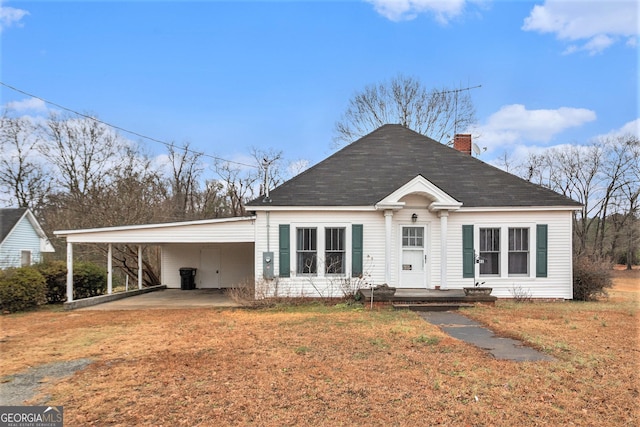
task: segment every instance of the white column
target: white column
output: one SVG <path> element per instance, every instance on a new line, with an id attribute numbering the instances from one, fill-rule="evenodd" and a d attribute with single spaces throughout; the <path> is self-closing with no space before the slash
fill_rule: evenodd
<path id="1" fill-rule="evenodd" d="M 440 222 L 440 254 L 441 258 L 440 275 L 440 283 L 441 289 L 447 289 L 447 241 L 448 211 L 444 210 L 439 212 Z"/>
<path id="2" fill-rule="evenodd" d="M 73 301 L 73 250 L 72 243 L 67 242 L 67 282 L 66 284 L 67 302 Z"/>
<path id="3" fill-rule="evenodd" d="M 143 273 L 142 252 L 142 245 L 138 246 L 138 289 L 142 289 Z"/>
<path id="4" fill-rule="evenodd" d="M 107 294 L 112 294 L 113 288 L 113 275 L 112 254 L 112 245 L 110 242 L 108 245 L 108 250 L 107 271 Z"/>
<path id="5" fill-rule="evenodd" d="M 385 282 L 391 286 L 391 265 L 392 233 L 392 223 L 393 211 L 389 209 L 384 211 L 385 221 Z"/>

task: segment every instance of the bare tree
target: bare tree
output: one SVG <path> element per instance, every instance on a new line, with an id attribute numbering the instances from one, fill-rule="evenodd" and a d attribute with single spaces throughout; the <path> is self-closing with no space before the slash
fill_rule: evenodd
<path id="1" fill-rule="evenodd" d="M 0 119 L 0 186 L 2 193 L 9 197 L 4 201 L 10 205 L 17 205 L 21 207 L 28 207 L 37 214 L 44 202 L 51 187 L 51 178 L 44 166 L 43 162 L 39 160 L 37 148 L 41 142 L 37 127 L 29 120 L 25 118 L 13 118 L 3 115 Z"/>
<path id="2" fill-rule="evenodd" d="M 249 170 L 240 168 L 239 166 L 234 166 L 232 163 L 220 160 L 215 163 L 214 167 L 226 194 L 227 202 L 227 206 L 229 210 L 229 216 L 243 216 L 246 214 L 245 207 L 245 203 L 254 197 L 256 188 L 255 188 L 260 179 L 260 174 L 258 169 Z"/>
<path id="3" fill-rule="evenodd" d="M 52 113 L 44 129 L 47 139 L 46 143 L 40 146 L 41 153 L 46 156 L 55 169 L 56 183 L 70 196 L 78 203 L 93 190 L 98 190 L 106 185 L 110 176 L 111 169 L 118 166 L 119 153 L 126 145 L 125 141 L 112 129 L 96 120 L 89 118 L 62 117 Z"/>
<path id="4" fill-rule="evenodd" d="M 427 90 L 417 78 L 399 75 L 390 81 L 366 86 L 363 91 L 357 92 L 350 100 L 347 109 L 335 126 L 334 146 L 337 148 L 350 143 L 385 124 L 399 124 L 441 142 L 446 142 L 453 137 L 455 132 L 463 130 L 475 122 L 475 110 L 468 90 L 451 90 L 446 88 Z"/>
<path id="5" fill-rule="evenodd" d="M 168 153 L 171 169 L 170 185 L 172 190 L 171 196 L 171 200 L 173 216 L 174 220 L 194 219 L 197 211 L 197 193 L 199 189 L 199 181 L 203 171 L 203 166 L 201 161 L 202 153 L 196 152 L 190 149 L 188 143 L 184 147 L 178 148 L 173 145 L 168 148 Z"/>

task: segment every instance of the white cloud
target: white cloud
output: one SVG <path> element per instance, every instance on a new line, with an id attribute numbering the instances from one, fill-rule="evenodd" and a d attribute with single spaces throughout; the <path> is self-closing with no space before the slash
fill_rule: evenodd
<path id="1" fill-rule="evenodd" d="M 432 13 L 438 22 L 445 24 L 463 12 L 466 0 L 365 0 L 373 5 L 376 12 L 390 20 L 395 22 L 412 20 L 422 13 Z"/>
<path id="2" fill-rule="evenodd" d="M 533 142 L 544 143 L 548 142 L 556 135 L 569 128 L 580 126 L 596 119 L 596 114 L 591 110 L 579 108 L 562 107 L 554 110 L 547 109 L 527 110 L 525 106 L 520 104 L 506 105 L 491 115 L 485 124 L 471 131 L 475 134 L 479 134 L 479 144 L 486 147 L 490 150 L 494 150 L 498 147 L 526 142 Z"/>
<path id="3" fill-rule="evenodd" d="M 35 98 L 29 98 L 19 101 L 14 101 L 8 102 L 5 106 L 6 109 L 14 111 L 18 113 L 29 112 L 39 113 L 47 111 L 47 107 L 45 102 L 39 99 Z"/>
<path id="4" fill-rule="evenodd" d="M 564 52 L 571 53 L 582 50 L 587 51 L 591 54 L 600 53 L 620 39 L 626 39 L 626 44 L 632 46 L 636 44 L 639 33 L 638 22 L 638 3 L 634 0 L 606 1 L 602 0 L 588 1 L 546 0 L 544 4 L 534 6 L 529 15 L 524 21 L 522 29 L 526 31 L 536 31 L 542 33 L 554 33 L 558 39 L 573 42 L 581 42 L 581 44 L 572 43 Z"/>
<path id="5" fill-rule="evenodd" d="M 621 128 L 612 130 L 605 134 L 597 135 L 594 139 L 604 139 L 615 138 L 628 135 L 633 135 L 640 138 L 640 117 L 623 125 Z"/>
<path id="6" fill-rule="evenodd" d="M 23 25 L 21 21 L 25 16 L 29 15 L 28 11 L 11 7 L 3 6 L 0 5 L 0 33 L 5 29 L 15 25 L 16 26 L 21 26 Z"/>

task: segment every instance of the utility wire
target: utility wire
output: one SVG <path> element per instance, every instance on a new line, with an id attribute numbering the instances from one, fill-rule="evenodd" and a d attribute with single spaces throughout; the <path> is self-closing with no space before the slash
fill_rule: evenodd
<path id="1" fill-rule="evenodd" d="M 88 119 L 92 120 L 96 122 L 141 138 L 165 145 L 167 147 L 171 148 L 177 145 L 168 142 L 144 135 L 140 133 L 126 129 L 122 127 L 115 125 L 109 123 L 88 115 L 79 112 L 43 98 L 19 89 L 4 82 L 0 81 L 0 85 L 12 90 L 39 100 L 63 110 Z M 211 155 L 199 151 L 193 150 L 185 146 L 181 147 L 178 147 L 187 152 L 217 160 L 253 168 L 260 169 L 260 166 L 234 161 Z"/>

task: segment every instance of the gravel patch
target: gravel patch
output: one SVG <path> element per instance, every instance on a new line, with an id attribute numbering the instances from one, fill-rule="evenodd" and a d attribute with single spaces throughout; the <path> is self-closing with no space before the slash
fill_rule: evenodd
<path id="1" fill-rule="evenodd" d="M 7 376 L 0 378 L 0 405 L 6 406 L 21 405 L 26 401 L 33 399 L 43 385 L 48 383 L 52 380 L 58 380 L 67 377 L 89 365 L 93 360 L 84 358 L 75 360 L 50 363 L 31 368 L 23 372 Z M 44 404 L 49 398 L 49 396 L 45 396 L 39 404 Z"/>

